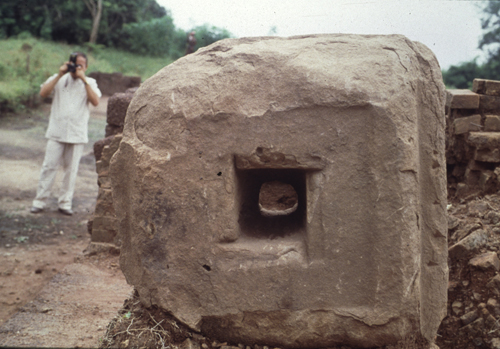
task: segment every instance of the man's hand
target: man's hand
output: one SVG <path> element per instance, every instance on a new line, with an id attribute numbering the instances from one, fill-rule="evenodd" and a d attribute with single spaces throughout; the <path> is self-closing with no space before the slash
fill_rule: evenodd
<path id="1" fill-rule="evenodd" d="M 68 66 L 69 62 L 65 62 L 59 69 L 59 74 L 58 72 L 59 77 L 61 77 L 68 72 Z"/>
<path id="2" fill-rule="evenodd" d="M 76 70 L 74 74 L 77 78 L 81 79 L 84 82 L 87 94 L 88 101 L 93 105 L 96 106 L 99 104 L 99 98 L 97 95 L 88 84 L 86 80 L 85 71 L 85 70 L 81 65 L 77 65 Z"/>
<path id="3" fill-rule="evenodd" d="M 76 67 L 75 76 L 85 82 L 86 82 L 86 80 L 85 71 L 81 65 L 77 65 Z"/>

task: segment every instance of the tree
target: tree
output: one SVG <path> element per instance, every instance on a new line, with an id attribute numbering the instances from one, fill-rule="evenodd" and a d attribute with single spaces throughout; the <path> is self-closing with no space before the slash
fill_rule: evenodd
<path id="1" fill-rule="evenodd" d="M 123 31 L 126 24 L 146 22 L 156 18 L 161 18 L 169 15 L 164 8 L 157 4 L 156 0 L 144 0 L 140 1 L 134 0 L 116 0 L 112 1 L 103 1 L 103 16 L 101 25 L 99 43 L 111 46 L 117 47 L 121 46 Z"/>
<path id="2" fill-rule="evenodd" d="M 231 33 L 225 29 L 212 26 L 208 24 L 204 24 L 193 29 L 196 33 L 197 44 L 195 50 L 202 47 L 207 46 L 217 41 L 227 38 L 231 38 Z"/>
<path id="3" fill-rule="evenodd" d="M 93 44 L 102 44 L 109 47 L 115 47 L 142 54 L 159 56 L 166 55 L 177 58 L 185 53 L 186 35 L 182 30 L 175 28 L 172 17 L 169 12 L 154 0 L 85 0 L 81 1 L 69 0 L 0 0 L 0 39 L 26 34 L 50 40 L 79 45 L 89 42 Z M 196 28 L 198 41 L 197 48 L 205 46 L 224 38 L 230 37 L 230 33 L 226 30 L 205 24 Z"/>
<path id="4" fill-rule="evenodd" d="M 483 50 L 487 50 L 488 58 L 484 64 L 478 65 L 475 58 L 473 61 L 460 64 L 456 66 L 452 66 L 447 70 L 443 72 L 443 78 L 447 87 L 454 88 L 471 88 L 474 78 L 479 78 L 495 80 L 500 80 L 500 1 L 489 1 L 484 4 L 483 10 L 484 16 L 481 21 L 482 29 L 485 31 L 483 37 L 480 39 L 478 47 Z"/>
<path id="5" fill-rule="evenodd" d="M 463 63 L 457 66 L 450 66 L 448 70 L 443 71 L 443 79 L 445 83 L 448 88 L 471 89 L 472 85 L 474 79 L 482 77 L 482 67 L 477 64 L 475 59 L 472 61 Z"/>
<path id="6" fill-rule="evenodd" d="M 500 1 L 488 1 L 483 9 L 484 15 L 481 21 L 482 25 L 482 29 L 486 31 L 479 43 L 479 48 L 482 49 L 487 48 L 489 52 L 489 57 L 490 59 L 496 56 L 498 57 L 500 54 Z"/>
<path id="7" fill-rule="evenodd" d="M 94 0 L 82 0 L 84 1 L 92 16 L 93 21 L 92 28 L 90 35 L 89 43 L 94 44 L 96 43 L 99 27 L 100 22 L 102 14 L 102 0 L 97 0 L 97 4 Z"/>
<path id="8" fill-rule="evenodd" d="M 172 43 L 174 42 L 175 28 L 172 17 L 167 16 L 160 18 L 156 18 L 146 22 L 130 23 L 124 25 L 121 39 L 118 45 L 121 48 L 136 53 L 144 55 L 161 56 L 167 56 L 172 54 L 171 49 Z"/>

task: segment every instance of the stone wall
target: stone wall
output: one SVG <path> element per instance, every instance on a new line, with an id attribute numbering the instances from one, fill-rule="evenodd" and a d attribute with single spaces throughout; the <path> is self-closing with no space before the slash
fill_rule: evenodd
<path id="1" fill-rule="evenodd" d="M 451 197 L 462 198 L 477 196 L 497 192 L 500 188 L 500 81 L 477 79 L 473 80 L 473 91 L 467 90 L 447 90 L 446 114 L 447 122 L 447 142 L 446 155 L 448 174 L 449 193 Z"/>
<path id="2" fill-rule="evenodd" d="M 96 161 L 96 169 L 98 176 L 98 184 L 99 188 L 94 215 L 92 219 L 89 223 L 89 231 L 91 235 L 91 244 L 88 251 L 95 251 L 104 247 L 108 250 L 111 246 L 118 247 L 122 244 L 118 232 L 118 226 L 113 203 L 112 196 L 111 180 L 109 174 L 109 167 L 111 158 L 118 149 L 122 136 L 122 132 L 127 110 L 128 107 L 137 88 L 132 88 L 123 93 L 116 93 L 108 99 L 107 114 L 106 138 L 98 141 L 94 144 L 94 153 Z"/>
<path id="3" fill-rule="evenodd" d="M 125 76 L 120 73 L 111 73 L 93 72 L 87 75 L 95 79 L 103 95 L 111 96 L 116 93 L 123 92 L 130 88 L 139 87 L 141 83 L 141 76 Z"/>

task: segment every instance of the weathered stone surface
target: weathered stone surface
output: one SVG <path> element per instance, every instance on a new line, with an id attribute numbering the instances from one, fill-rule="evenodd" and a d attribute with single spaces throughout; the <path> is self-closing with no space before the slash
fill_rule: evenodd
<path id="1" fill-rule="evenodd" d="M 486 231 L 480 229 L 473 232 L 469 235 L 454 245 L 449 248 L 449 257 L 459 259 L 467 257 L 468 253 L 471 252 L 476 251 L 487 243 L 488 235 Z"/>
<path id="2" fill-rule="evenodd" d="M 476 148 L 474 155 L 474 160 L 478 161 L 487 162 L 500 162 L 500 132 L 470 132 L 467 142 Z"/>
<path id="3" fill-rule="evenodd" d="M 93 222 L 93 219 L 89 219 L 87 222 L 87 231 L 89 234 L 90 235 L 91 235 Z"/>
<path id="4" fill-rule="evenodd" d="M 500 291 L 500 275 L 497 275 L 494 277 L 488 282 L 487 287 L 496 289 Z"/>
<path id="5" fill-rule="evenodd" d="M 132 94 L 136 92 L 137 91 L 139 87 L 131 87 L 133 88 L 129 88 L 124 92 L 127 93 L 132 93 Z"/>
<path id="6" fill-rule="evenodd" d="M 500 131 L 500 117 L 496 115 L 486 115 L 485 122 L 485 126 L 484 131 L 488 132 L 491 131 Z"/>
<path id="7" fill-rule="evenodd" d="M 497 256 L 496 252 L 487 252 L 482 254 L 471 259 L 469 262 L 470 265 L 479 268 L 483 270 L 493 269 L 497 271 L 500 269 L 500 261 Z"/>
<path id="8" fill-rule="evenodd" d="M 128 107 L 133 97 L 134 93 L 116 93 L 108 99 L 107 110 L 107 123 L 110 125 L 119 126 L 123 126 L 127 110 Z"/>
<path id="9" fill-rule="evenodd" d="M 480 99 L 479 106 L 480 109 L 489 111 L 498 110 L 500 109 L 500 97 L 494 96 L 480 95 Z"/>
<path id="10" fill-rule="evenodd" d="M 109 137 L 114 135 L 121 134 L 123 131 L 123 126 L 119 126 L 111 125 L 107 124 L 105 128 L 105 137 Z"/>
<path id="11" fill-rule="evenodd" d="M 134 284 L 144 304 L 162 306 L 190 327 L 232 343 L 265 343 L 285 347 L 326 347 L 341 343 L 353 346 L 371 347 L 394 343 L 412 333 L 433 341 L 442 318 L 446 315 L 447 269 L 446 168 L 444 158 L 444 87 L 438 62 L 428 49 L 401 36 L 320 35 L 289 38 L 252 38 L 223 40 L 178 60 L 148 79 L 137 91 L 129 107 L 120 148 L 111 161 L 113 197 L 123 240 L 120 265 L 129 283 Z M 258 195 L 262 182 L 279 181 L 291 184 L 298 194 L 298 210 L 289 216 L 269 218 L 259 215 Z"/>
<path id="12" fill-rule="evenodd" d="M 259 209 L 262 215 L 270 217 L 273 216 L 279 216 L 288 215 L 296 211 L 298 204 L 298 195 L 292 185 L 278 181 L 264 182 L 259 190 Z"/>
<path id="13" fill-rule="evenodd" d="M 104 216 L 94 217 L 93 224 L 91 240 L 93 242 L 98 242 L 113 243 L 116 245 L 118 245 L 115 240 L 117 233 L 116 226 L 117 228 L 117 219 L 114 217 Z"/>
<path id="14" fill-rule="evenodd" d="M 477 114 L 468 117 L 458 118 L 453 121 L 454 129 L 454 133 L 457 135 L 466 133 L 470 131 L 480 131 L 481 129 L 481 115 Z"/>
<path id="15" fill-rule="evenodd" d="M 108 177 L 110 176 L 98 176 L 98 186 L 104 189 L 111 189 L 111 179 Z"/>
<path id="16" fill-rule="evenodd" d="M 460 225 L 461 221 L 461 220 L 454 216 L 450 215 L 448 217 L 448 231 L 452 231 L 458 227 Z"/>
<path id="17" fill-rule="evenodd" d="M 198 343 L 193 341 L 190 340 L 192 339 L 187 338 L 185 341 L 180 344 L 179 349 L 200 349 L 200 347 Z"/>
<path id="18" fill-rule="evenodd" d="M 110 144 L 114 136 L 110 136 L 100 140 L 94 143 L 93 148 L 95 160 L 98 161 L 101 159 L 102 151 L 104 147 L 105 146 Z"/>
<path id="19" fill-rule="evenodd" d="M 452 311 L 453 311 L 455 315 L 459 315 L 463 312 L 462 310 L 463 304 L 461 302 L 457 301 L 454 301 L 452 305 Z"/>
<path id="20" fill-rule="evenodd" d="M 482 318 L 478 318 L 473 322 L 459 329 L 462 331 L 469 333 L 471 335 L 476 336 L 482 333 L 482 331 L 484 328 L 484 319 Z"/>
<path id="21" fill-rule="evenodd" d="M 112 138 L 110 143 L 103 148 L 102 152 L 101 161 L 109 166 L 111 158 L 115 154 L 119 147 L 119 145 L 122 139 L 122 135 L 117 135 Z"/>
<path id="22" fill-rule="evenodd" d="M 111 73 L 93 72 L 88 75 L 97 80 L 97 83 L 101 92 L 105 95 L 111 96 L 116 93 L 124 92 L 128 89 L 140 86 L 141 82 L 141 77 L 137 76 L 125 76 L 120 73 Z"/>
<path id="23" fill-rule="evenodd" d="M 483 173 L 482 171 L 479 180 L 479 187 L 483 192 L 487 192 L 490 191 L 489 188 L 495 189 L 496 187 L 496 176 L 493 171 L 484 171 Z"/>
<path id="24" fill-rule="evenodd" d="M 474 79 L 473 82 L 473 92 L 480 94 L 488 95 L 493 96 L 500 96 L 500 81 L 481 79 Z"/>
<path id="25" fill-rule="evenodd" d="M 96 216 L 114 216 L 115 212 L 114 210 L 112 198 L 112 193 L 111 189 L 107 189 L 101 188 L 99 191 L 96 204 L 95 213 Z M 95 229 L 98 226 L 94 226 Z"/>
<path id="26" fill-rule="evenodd" d="M 491 348 L 494 349 L 500 349 L 500 338 L 493 338 L 491 341 Z"/>
<path id="27" fill-rule="evenodd" d="M 476 161 L 472 159 L 468 162 L 467 167 L 467 169 L 474 171 L 485 171 L 489 169 L 489 168 L 486 163 Z M 489 208 L 488 204 L 483 202 L 473 201 L 467 205 L 469 210 L 473 209 L 479 211 L 483 212 L 482 213 Z M 474 207 L 476 206 L 482 206 L 480 207 Z"/>
<path id="28" fill-rule="evenodd" d="M 116 244 L 114 245 L 118 246 L 122 243 L 117 233 L 118 227 L 112 196 L 111 183 L 109 176 L 109 163 L 111 158 L 118 149 L 122 136 L 118 135 L 104 139 L 107 141 L 100 152 L 100 158 L 96 163 L 96 170 L 98 174 L 98 182 L 99 188 L 91 231 L 91 243 L 99 242 Z"/>
<path id="29" fill-rule="evenodd" d="M 119 255 L 120 251 L 119 247 L 113 244 L 102 242 L 91 242 L 84 251 L 83 251 L 85 255 L 89 256 L 98 254 Z"/>
<path id="30" fill-rule="evenodd" d="M 467 325 L 469 324 L 478 318 L 479 316 L 477 309 L 463 315 L 460 319 L 461 320 L 463 325 Z"/>
<path id="31" fill-rule="evenodd" d="M 474 160 L 479 161 L 485 162 L 496 163 L 500 162 L 500 149 L 491 149 L 486 148 L 482 149 L 476 149 L 474 155 Z"/>
<path id="32" fill-rule="evenodd" d="M 500 305 L 496 299 L 492 298 L 489 298 L 487 302 L 487 309 L 488 309 L 490 313 L 495 314 L 498 316 L 500 312 Z"/>
<path id="33" fill-rule="evenodd" d="M 446 92 L 446 107 L 452 109 L 475 109 L 479 108 L 480 99 L 480 95 L 477 94 L 469 90 L 465 89 L 447 89 Z"/>
<path id="34" fill-rule="evenodd" d="M 106 145 L 102 148 L 101 155 L 100 159 L 96 163 L 96 171 L 100 177 L 104 177 L 108 176 L 109 172 L 109 167 L 111 158 L 118 149 L 119 145 L 121 141 L 122 137 L 121 135 L 116 135 L 110 138 L 109 136 L 110 141 L 108 145 Z"/>

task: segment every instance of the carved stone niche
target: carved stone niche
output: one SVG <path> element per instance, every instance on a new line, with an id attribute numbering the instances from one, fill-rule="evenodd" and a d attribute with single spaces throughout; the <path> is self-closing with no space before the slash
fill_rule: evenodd
<path id="1" fill-rule="evenodd" d="M 127 279 L 137 290 L 144 305 L 159 305 L 193 329 L 230 343 L 259 344 L 283 347 L 317 348 L 342 344 L 358 347 L 372 347 L 392 344 L 409 337 L 433 341 L 446 310 L 447 272 L 444 87 L 439 66 L 431 50 L 402 36 L 319 35 L 302 37 L 232 39 L 220 41 L 176 61 L 146 81 L 137 91 L 129 107 L 120 148 L 111 161 L 113 197 L 122 239 L 121 267 Z M 259 212 L 259 193 L 264 183 L 278 182 L 291 185 L 297 194 L 297 209 L 288 215 L 264 216 Z"/>

